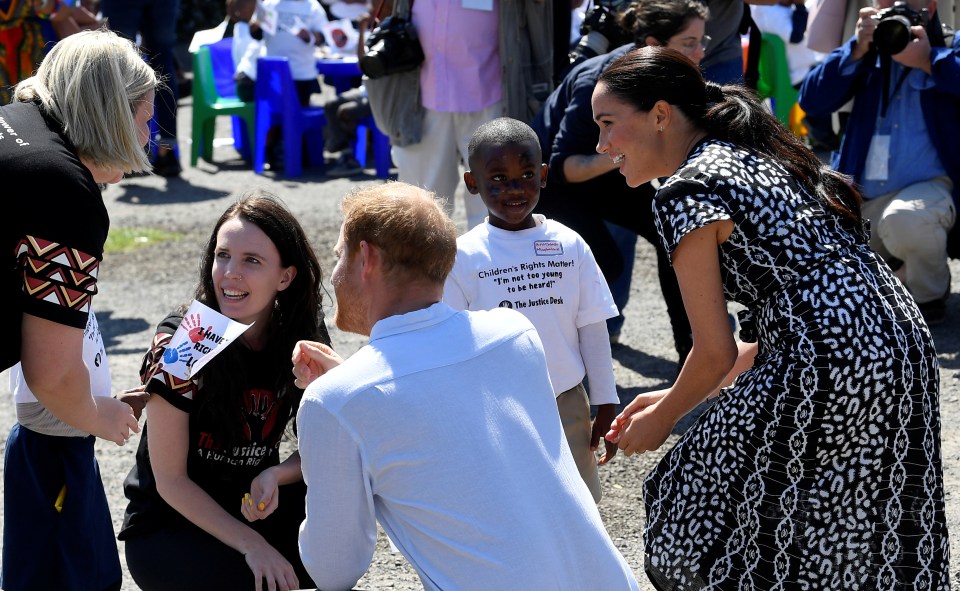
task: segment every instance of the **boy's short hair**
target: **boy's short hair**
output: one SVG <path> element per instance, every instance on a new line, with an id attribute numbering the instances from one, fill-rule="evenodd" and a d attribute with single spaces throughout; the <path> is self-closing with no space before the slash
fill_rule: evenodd
<path id="1" fill-rule="evenodd" d="M 468 166 L 474 168 L 475 158 L 483 146 L 494 145 L 531 143 L 536 149 L 537 158 L 542 161 L 542 156 L 539 139 L 536 133 L 530 126 L 523 122 L 509 117 L 501 117 L 480 125 L 474 133 L 468 146 Z"/>
<path id="2" fill-rule="evenodd" d="M 457 227 L 444 211 L 441 202 L 430 192 L 418 187 L 400 182 L 390 182 L 355 190 L 344 198 L 341 208 L 344 214 L 343 241 L 346 251 L 342 256 L 354 256 L 361 240 L 381 248 L 386 271 L 403 279 L 423 280 L 442 285 L 453 267 L 457 250 Z"/>

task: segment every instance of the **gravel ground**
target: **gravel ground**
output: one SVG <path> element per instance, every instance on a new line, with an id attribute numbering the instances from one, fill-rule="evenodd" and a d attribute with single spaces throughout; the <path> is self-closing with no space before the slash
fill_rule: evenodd
<path id="1" fill-rule="evenodd" d="M 115 393 L 137 384 L 138 365 L 158 322 L 178 304 L 189 301 L 196 278 L 199 253 L 215 220 L 239 191 L 260 187 L 279 195 L 298 216 L 314 243 L 327 275 L 334 265 L 332 251 L 340 224 L 339 200 L 352 186 L 379 181 L 363 175 L 350 179 L 332 180 L 313 170 L 300 179 L 253 175 L 230 148 L 217 148 L 214 164 L 201 162 L 198 168 L 187 168 L 180 179 L 142 177 L 129 179 L 107 189 L 104 195 L 114 227 L 153 227 L 181 233 L 183 238 L 127 253 L 109 254 L 101 267 L 100 292 L 94 303 L 107 346 Z M 614 348 L 616 378 L 622 401 L 628 402 L 639 392 L 664 386 L 672 378 L 676 359 L 663 301 L 659 293 L 653 249 L 641 240 L 621 343 Z M 676 432 L 659 452 L 626 458 L 619 456 L 601 471 L 604 495 L 599 507 L 610 535 L 636 573 L 644 590 L 652 589 L 643 574 L 641 479 L 677 438 Z M 960 536 L 960 349 L 960 299 L 955 285 L 948 307 L 948 323 L 933 329 L 942 368 L 943 449 L 948 521 L 954 536 L 954 556 Z M 400 554 L 391 552 L 382 531 L 372 566 L 357 587 L 374 591 L 420 589 L 418 578 Z M 121 484 L 133 463 L 138 437 L 134 437 L 124 448 L 100 441 L 97 452 L 113 515 L 115 529 L 119 529 L 125 503 Z M 16 421 L 5 371 L 0 377 L 0 425 L 6 431 Z M 335 347 L 346 357 L 363 344 L 361 337 L 343 334 L 331 327 Z M 181 137 L 189 137 L 189 102 L 180 111 Z M 123 591 L 139 589 L 125 571 Z M 951 262 L 953 273 L 960 276 L 960 261 Z M 188 162 L 189 144 L 183 143 L 183 162 Z M 453 217 L 463 223 L 461 205 Z M 332 312 L 332 295 L 327 298 L 328 311 Z M 217 135 L 229 135 L 221 125 Z M 683 422 L 677 432 L 687 427 L 691 421 Z M 956 581 L 960 573 L 951 567 Z"/>

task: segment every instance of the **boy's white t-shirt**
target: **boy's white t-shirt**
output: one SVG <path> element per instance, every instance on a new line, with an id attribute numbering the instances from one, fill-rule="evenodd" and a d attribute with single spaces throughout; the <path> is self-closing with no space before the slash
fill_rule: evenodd
<path id="1" fill-rule="evenodd" d="M 94 311 L 90 311 L 84 333 L 82 358 L 89 372 L 91 392 L 94 396 L 107 397 L 111 396 L 111 383 L 109 367 L 102 337 Z M 9 379 L 10 389 L 14 396 L 15 404 L 35 403 L 38 401 L 27 384 L 23 376 L 21 364 L 17 363 L 10 371 Z"/>
<path id="2" fill-rule="evenodd" d="M 257 59 L 264 53 L 264 47 L 262 42 L 251 37 L 249 24 L 245 22 L 238 22 L 234 24 L 233 42 L 231 48 L 233 61 L 235 68 L 235 72 L 245 74 L 250 80 L 256 80 Z"/>
<path id="3" fill-rule="evenodd" d="M 458 238 L 457 260 L 445 284 L 444 302 L 456 309 L 487 310 L 499 307 L 511 308 L 524 314 L 536 328 L 544 347 L 550 376 L 556 396 L 583 381 L 585 368 L 579 347 L 578 329 L 616 316 L 618 311 L 606 282 L 588 245 L 576 232 L 558 222 L 536 214 L 537 227 L 519 231 L 505 231 L 484 222 Z"/>
<path id="4" fill-rule="evenodd" d="M 272 57 L 288 57 L 292 74 L 294 80 L 316 79 L 317 75 L 315 50 L 317 46 L 315 40 L 317 33 L 321 33 L 328 22 L 325 11 L 317 0 L 263 0 L 263 9 L 275 11 L 277 18 L 277 29 L 274 34 L 264 33 L 263 41 L 265 48 L 264 55 Z M 311 32 L 314 40 L 306 43 L 296 35 L 301 28 Z"/>

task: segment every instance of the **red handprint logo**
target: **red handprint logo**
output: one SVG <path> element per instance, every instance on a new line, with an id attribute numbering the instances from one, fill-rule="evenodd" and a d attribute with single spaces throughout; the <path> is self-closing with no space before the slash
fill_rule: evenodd
<path id="1" fill-rule="evenodd" d="M 197 343 L 204 339 L 205 332 L 202 326 L 200 326 L 200 318 L 198 314 L 192 314 L 185 317 L 183 321 L 184 326 L 188 329 L 188 337 L 192 343 Z"/>
<path id="2" fill-rule="evenodd" d="M 272 391 L 263 389 L 252 389 L 244 392 L 244 413 L 245 423 L 243 429 L 245 437 L 250 441 L 263 442 L 273 429 L 277 419 L 277 408 L 275 396 Z"/>

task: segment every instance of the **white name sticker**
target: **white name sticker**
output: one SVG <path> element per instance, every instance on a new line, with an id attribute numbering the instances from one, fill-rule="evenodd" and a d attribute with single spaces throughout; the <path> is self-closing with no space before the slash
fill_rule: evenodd
<path id="1" fill-rule="evenodd" d="M 491 11 L 493 10 L 493 0 L 461 0 L 463 8 L 468 9 Z"/>
<path id="2" fill-rule="evenodd" d="M 541 240 L 534 243 L 536 256 L 559 256 L 563 254 L 563 248 L 561 242 L 553 240 Z"/>
<path id="3" fill-rule="evenodd" d="M 872 139 L 868 152 L 865 166 L 864 179 L 872 181 L 886 181 L 889 176 L 890 139 L 890 135 L 875 135 Z"/>

